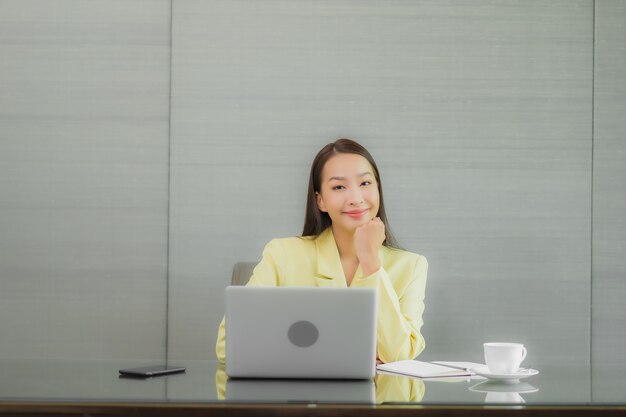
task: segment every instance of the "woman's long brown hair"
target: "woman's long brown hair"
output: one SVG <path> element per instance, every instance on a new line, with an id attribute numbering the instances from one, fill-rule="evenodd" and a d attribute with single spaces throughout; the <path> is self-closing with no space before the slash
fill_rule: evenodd
<path id="1" fill-rule="evenodd" d="M 377 216 L 379 217 L 385 226 L 385 238 L 383 245 L 393 248 L 400 248 L 389 227 L 388 221 L 386 217 L 383 195 L 382 184 L 377 166 L 372 156 L 363 146 L 351 139 L 342 138 L 328 144 L 321 149 L 314 159 L 311 166 L 307 195 L 305 218 L 302 236 L 312 236 L 316 237 L 332 224 L 329 214 L 320 210 L 317 204 L 316 193 L 320 192 L 322 171 L 327 161 L 333 156 L 339 153 L 356 154 L 365 158 L 373 168 L 379 194 L 379 208 Z"/>

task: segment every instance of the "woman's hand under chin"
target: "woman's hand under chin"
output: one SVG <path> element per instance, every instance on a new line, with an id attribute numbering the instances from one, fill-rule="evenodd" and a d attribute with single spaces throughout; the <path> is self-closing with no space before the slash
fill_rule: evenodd
<path id="1" fill-rule="evenodd" d="M 368 276 L 379 270 L 381 266 L 378 252 L 385 239 L 385 226 L 380 218 L 376 217 L 366 223 L 356 228 L 354 236 L 356 253 L 364 276 Z"/>

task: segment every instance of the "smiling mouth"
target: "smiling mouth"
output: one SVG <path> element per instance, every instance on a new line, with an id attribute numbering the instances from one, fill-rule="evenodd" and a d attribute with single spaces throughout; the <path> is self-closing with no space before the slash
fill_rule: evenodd
<path id="1" fill-rule="evenodd" d="M 363 210 L 355 210 L 344 212 L 347 215 L 353 218 L 360 218 L 364 216 L 369 210 L 370 209 L 365 209 Z"/>

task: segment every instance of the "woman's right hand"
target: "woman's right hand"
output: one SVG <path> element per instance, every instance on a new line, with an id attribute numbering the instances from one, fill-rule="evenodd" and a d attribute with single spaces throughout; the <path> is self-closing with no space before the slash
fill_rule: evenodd
<path id="1" fill-rule="evenodd" d="M 376 217 L 367 223 L 360 226 L 355 230 L 354 238 L 356 253 L 364 276 L 368 276 L 374 273 L 380 269 L 381 265 L 378 252 L 385 239 L 385 226 L 380 218 Z"/>

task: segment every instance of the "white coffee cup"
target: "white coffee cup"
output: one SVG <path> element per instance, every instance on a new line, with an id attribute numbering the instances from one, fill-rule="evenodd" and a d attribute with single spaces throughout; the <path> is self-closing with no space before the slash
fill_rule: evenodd
<path id="1" fill-rule="evenodd" d="M 483 343 L 485 362 L 490 371 L 495 374 L 511 374 L 516 372 L 519 368 L 521 363 L 525 358 L 527 354 L 527 351 L 523 344 L 517 343 L 499 343 L 492 342 L 488 343 Z"/>

